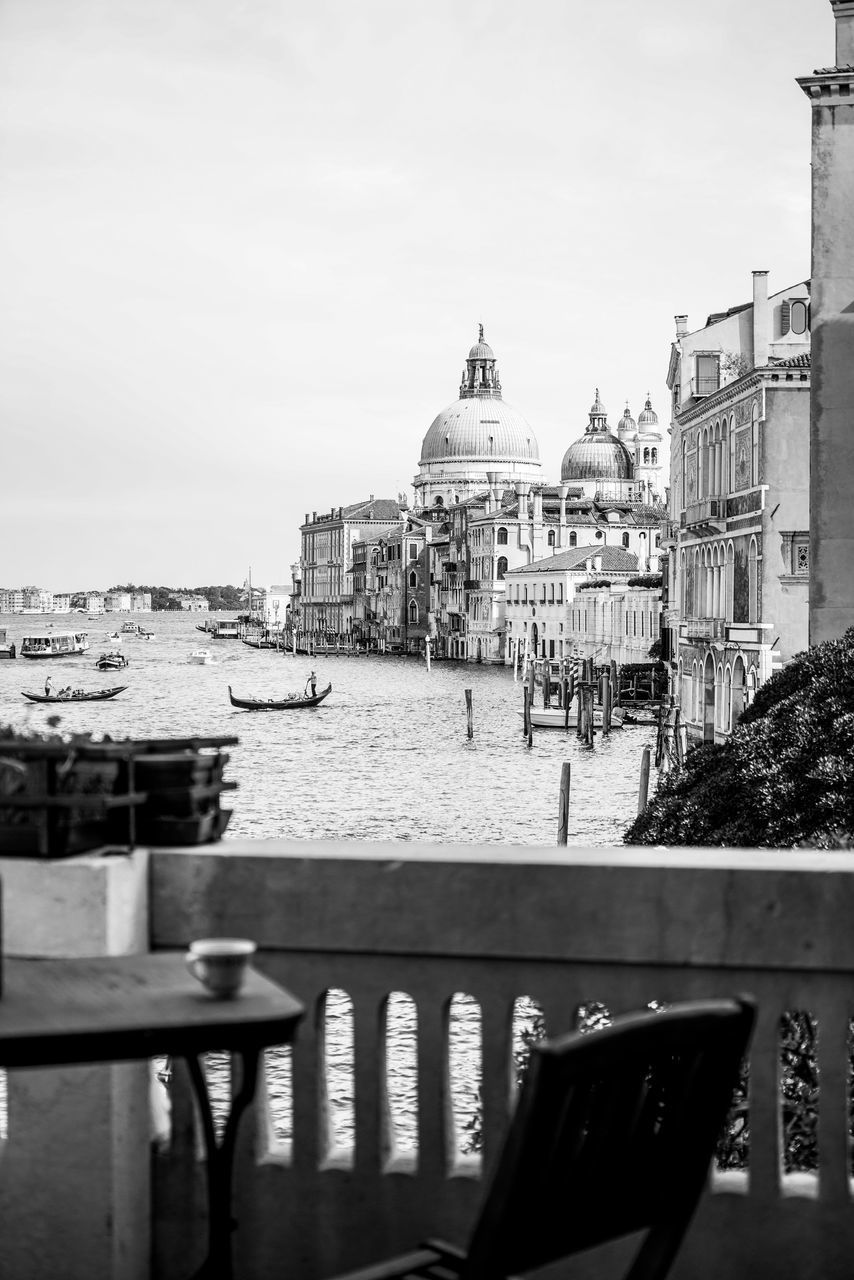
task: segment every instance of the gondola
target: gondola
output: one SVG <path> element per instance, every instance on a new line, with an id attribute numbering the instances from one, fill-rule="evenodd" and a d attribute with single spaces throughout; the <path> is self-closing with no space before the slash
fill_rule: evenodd
<path id="1" fill-rule="evenodd" d="M 234 696 L 230 685 L 228 689 L 231 705 L 240 709 L 264 711 L 298 709 L 316 707 L 327 697 L 332 690 L 331 682 L 324 690 L 314 696 L 287 699 L 283 700 L 261 699 L 241 699 Z"/>
<path id="2" fill-rule="evenodd" d="M 21 691 L 24 697 L 34 702 L 65 705 L 72 702 L 84 702 L 99 701 L 111 699 L 128 687 L 126 686 L 119 686 L 114 688 L 91 691 L 74 690 L 65 697 L 53 694 L 47 695 L 25 691 Z"/>

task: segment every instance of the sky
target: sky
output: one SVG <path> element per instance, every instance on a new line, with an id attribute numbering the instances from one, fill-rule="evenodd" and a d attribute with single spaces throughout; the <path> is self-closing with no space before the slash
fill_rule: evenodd
<path id="1" fill-rule="evenodd" d="M 288 582 L 305 513 L 411 490 L 423 438 L 435 416 L 453 400 L 479 322 L 496 354 L 505 399 L 526 417 L 538 441 L 545 480 L 557 481 L 564 450 L 583 432 L 597 385 L 614 427 L 627 399 L 636 417 L 648 390 L 663 422 L 668 420 L 665 378 L 676 313 L 697 329 L 708 314 L 751 299 L 751 270 L 768 269 L 771 292 L 810 276 L 810 106 L 794 79 L 833 62 L 835 29 L 828 0 L 608 0 L 433 0 L 423 5 L 377 0 L 1 0 L 0 31 L 0 586 L 38 585 L 59 592 L 133 583 L 181 586 Z"/>

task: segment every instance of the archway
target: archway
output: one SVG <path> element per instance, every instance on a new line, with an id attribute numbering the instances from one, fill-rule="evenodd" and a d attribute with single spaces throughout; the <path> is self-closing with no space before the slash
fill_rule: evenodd
<path id="1" fill-rule="evenodd" d="M 743 660 L 740 654 L 735 659 L 732 676 L 731 703 L 731 728 L 735 728 L 745 705 L 745 669 Z"/>

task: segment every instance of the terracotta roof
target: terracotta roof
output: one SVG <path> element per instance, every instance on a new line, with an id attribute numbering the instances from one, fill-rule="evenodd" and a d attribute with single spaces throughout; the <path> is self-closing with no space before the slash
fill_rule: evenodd
<path id="1" fill-rule="evenodd" d="M 602 555 L 602 572 L 636 572 L 638 568 L 638 557 L 622 548 L 608 545 L 600 546 L 592 545 L 584 547 L 576 547 L 523 567 L 508 571 L 507 576 L 515 574 L 535 572 L 540 573 L 584 569 L 587 560 L 595 556 Z"/>
<path id="2" fill-rule="evenodd" d="M 802 352 L 797 355 L 784 359 L 776 359 L 771 362 L 773 367 L 794 368 L 794 367 L 807 368 L 811 366 L 810 352 Z"/>
<path id="3" fill-rule="evenodd" d="M 400 513 L 399 503 L 395 500 L 383 499 L 370 499 L 344 507 L 343 518 L 349 520 L 357 519 L 382 520 L 392 520 L 398 517 Z"/>

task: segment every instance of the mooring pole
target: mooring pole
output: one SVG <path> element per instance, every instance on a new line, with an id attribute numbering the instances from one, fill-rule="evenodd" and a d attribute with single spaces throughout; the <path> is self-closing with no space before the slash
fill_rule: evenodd
<path id="1" fill-rule="evenodd" d="M 649 778 L 650 766 L 650 746 L 645 746 L 642 753 L 638 802 L 638 814 L 642 813 L 646 807 L 648 799 Z"/>
<path id="2" fill-rule="evenodd" d="M 467 715 L 467 737 L 472 740 L 474 731 L 473 724 L 472 689 L 465 689 L 465 696 Z"/>
<path id="3" fill-rule="evenodd" d="M 559 799 L 558 832 L 557 841 L 558 845 L 567 845 L 568 829 L 571 775 L 571 764 L 565 761 L 562 765 Z"/>

